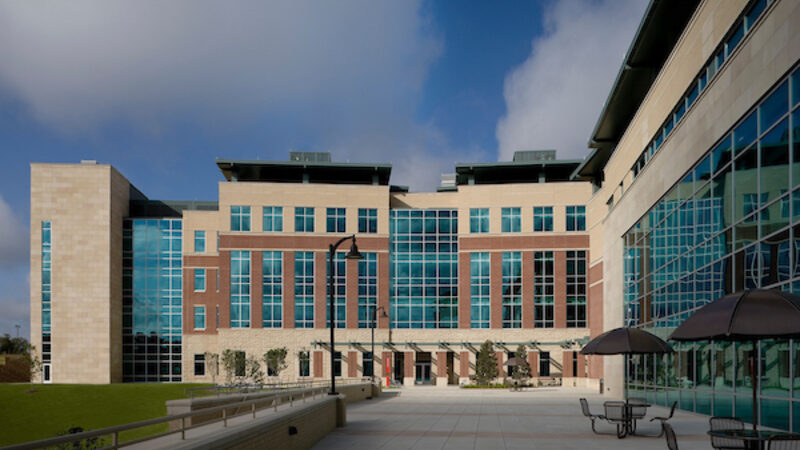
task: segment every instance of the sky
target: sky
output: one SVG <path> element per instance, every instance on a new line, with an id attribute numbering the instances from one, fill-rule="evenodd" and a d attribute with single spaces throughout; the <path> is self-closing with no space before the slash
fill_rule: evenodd
<path id="1" fill-rule="evenodd" d="M 113 165 L 149 198 L 173 200 L 217 200 L 217 183 L 223 180 L 214 158 L 287 160 L 289 150 L 330 151 L 334 161 L 392 163 L 392 184 L 409 185 L 412 191 L 435 190 L 441 173 L 453 172 L 456 162 L 509 161 L 516 150 L 557 149 L 559 159 L 583 159 L 588 153 L 587 142 L 649 0 L 528 0 L 484 1 L 426 0 L 248 1 L 222 2 L 206 0 L 140 1 L 77 0 L 73 2 L 0 0 L 0 210 L 0 332 L 29 337 L 29 266 L 30 162 L 78 162 L 86 158 Z"/>

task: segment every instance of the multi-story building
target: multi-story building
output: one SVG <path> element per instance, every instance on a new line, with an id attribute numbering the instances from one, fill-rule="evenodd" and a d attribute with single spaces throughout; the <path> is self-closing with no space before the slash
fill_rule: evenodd
<path id="1" fill-rule="evenodd" d="M 31 194 L 31 335 L 48 365 L 47 378 L 60 382 L 208 380 L 202 355 L 230 349 L 258 356 L 277 346 L 289 349 L 289 377 L 326 378 L 328 371 L 327 245 L 353 233 L 365 259 L 353 261 L 336 257 L 335 320 L 338 328 L 334 370 L 345 378 L 387 373 L 397 381 L 455 383 L 473 373 L 474 349 L 487 338 L 496 342 L 500 362 L 525 344 L 536 377 L 556 374 L 583 385 L 605 379 L 605 392 L 621 396 L 624 385 L 653 402 L 701 413 L 750 418 L 752 396 L 747 359 L 755 351 L 761 389 L 757 399 L 762 424 L 800 431 L 800 344 L 792 340 L 761 341 L 758 345 L 711 342 L 675 345 L 675 355 L 583 358 L 575 352 L 586 338 L 622 325 L 642 327 L 665 337 L 697 308 L 725 294 L 747 288 L 774 287 L 800 293 L 800 162 L 800 3 L 790 0 L 651 0 L 592 134 L 590 155 L 583 161 L 557 161 L 548 153 L 520 153 L 512 163 L 459 164 L 436 193 L 412 193 L 389 184 L 390 166 L 377 164 L 339 164 L 326 161 L 217 161 L 227 181 L 220 183 L 218 203 L 149 201 L 110 166 L 33 164 Z M 376 318 L 374 359 L 369 345 L 373 314 Z"/>
<path id="2" fill-rule="evenodd" d="M 519 345 L 526 346 L 536 377 L 586 378 L 584 359 L 576 356 L 577 343 L 587 340 L 592 307 L 586 294 L 589 243 L 584 209 L 591 192 L 591 183 L 568 181 L 581 161 L 556 161 L 554 151 L 518 153 L 518 161 L 492 164 L 459 164 L 436 193 L 415 193 L 389 184 L 390 165 L 335 163 L 297 153 L 287 162 L 217 160 L 226 181 L 219 183 L 219 203 L 149 201 L 112 168 L 92 162 L 75 165 L 34 164 L 32 204 L 33 267 L 44 282 L 32 282 L 33 342 L 42 344 L 47 379 L 59 382 L 159 381 L 199 381 L 212 379 L 204 364 L 207 352 L 236 351 L 259 358 L 270 349 L 285 347 L 288 351 L 286 379 L 330 377 L 329 310 L 329 245 L 345 236 L 354 235 L 363 260 L 346 260 L 346 247 L 335 255 L 334 305 L 336 329 L 335 373 L 341 377 L 386 376 L 403 383 L 455 384 L 474 373 L 475 351 L 487 339 L 495 342 L 500 365 L 513 355 Z M 374 359 L 371 338 L 373 319 L 376 334 Z"/>

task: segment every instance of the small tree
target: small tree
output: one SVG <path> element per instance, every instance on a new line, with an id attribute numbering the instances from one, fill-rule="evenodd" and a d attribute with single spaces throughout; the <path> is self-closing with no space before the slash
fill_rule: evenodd
<path id="1" fill-rule="evenodd" d="M 222 365 L 225 372 L 226 382 L 228 385 L 232 384 L 236 377 L 244 377 L 246 374 L 246 361 L 244 352 L 227 349 L 222 352 Z"/>
<path id="2" fill-rule="evenodd" d="M 264 380 L 264 373 L 261 368 L 260 363 L 255 357 L 252 356 L 246 359 L 246 373 L 245 378 L 249 380 L 253 384 L 263 384 Z"/>
<path id="3" fill-rule="evenodd" d="M 481 345 L 476 357 L 476 380 L 479 385 L 485 385 L 497 377 L 499 373 L 496 359 L 494 353 L 493 343 L 488 339 L 484 344 Z"/>
<path id="4" fill-rule="evenodd" d="M 219 372 L 219 355 L 215 353 L 209 352 L 204 353 L 206 369 L 211 374 L 212 378 L 212 383 L 216 385 L 216 376 Z"/>
<path id="5" fill-rule="evenodd" d="M 263 356 L 267 369 L 267 376 L 279 376 L 281 371 L 287 368 L 286 360 L 287 350 L 284 346 L 280 348 L 272 349 L 267 352 Z"/>
<path id="6" fill-rule="evenodd" d="M 514 380 L 520 381 L 531 377 L 531 368 L 528 362 L 526 347 L 523 345 L 519 345 L 516 350 L 515 357 L 517 357 L 524 361 L 524 364 L 516 367 L 512 376 Z"/>
<path id="7" fill-rule="evenodd" d="M 39 356 L 35 346 L 29 344 L 26 351 L 24 355 L 29 367 L 31 388 L 31 391 L 33 391 L 33 386 L 34 380 L 42 375 L 43 369 L 43 364 Z M 41 381 L 44 382 L 43 378 Z"/>

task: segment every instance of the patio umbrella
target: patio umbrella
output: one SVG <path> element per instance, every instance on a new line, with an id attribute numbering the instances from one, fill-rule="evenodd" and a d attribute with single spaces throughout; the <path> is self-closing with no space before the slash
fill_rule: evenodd
<path id="1" fill-rule="evenodd" d="M 640 329 L 623 327 L 608 331 L 594 338 L 581 349 L 580 354 L 589 355 L 643 354 L 658 353 L 669 353 L 673 352 L 672 348 L 663 340 L 652 334 Z"/>
<path id="2" fill-rule="evenodd" d="M 655 353 L 660 354 L 674 352 L 668 343 L 656 336 L 643 330 L 635 328 L 621 327 L 606 332 L 594 338 L 581 349 L 580 353 L 586 355 L 620 355 L 643 354 Z M 625 383 L 624 395 L 627 400 L 628 395 L 627 383 Z"/>
<path id="3" fill-rule="evenodd" d="M 669 339 L 679 341 L 717 340 L 722 341 L 753 341 L 750 376 L 753 392 L 753 430 L 757 428 L 757 410 L 756 406 L 757 386 L 753 356 L 756 352 L 757 339 L 784 338 L 800 338 L 800 296 L 778 290 L 755 289 L 727 295 L 702 307 L 675 329 Z"/>
<path id="4" fill-rule="evenodd" d="M 507 360 L 504 364 L 505 365 L 514 367 L 515 366 L 523 366 L 527 365 L 527 362 L 521 358 L 517 357 L 512 357 Z"/>

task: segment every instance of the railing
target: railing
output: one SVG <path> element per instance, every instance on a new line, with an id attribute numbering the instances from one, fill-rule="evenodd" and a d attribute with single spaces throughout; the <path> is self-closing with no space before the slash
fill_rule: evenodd
<path id="1" fill-rule="evenodd" d="M 282 390 L 294 388 L 309 388 L 317 386 L 329 386 L 331 382 L 322 380 L 303 380 L 292 382 L 282 382 L 258 384 L 217 385 L 209 387 L 201 387 L 184 389 L 184 395 L 192 399 L 200 393 L 219 396 L 225 394 L 237 394 L 276 390 Z M 345 380 L 337 381 L 337 383 L 348 384 L 356 382 L 363 382 L 363 380 Z"/>
<path id="2" fill-rule="evenodd" d="M 312 400 L 327 393 L 330 383 L 325 381 L 325 385 L 297 390 L 286 390 L 276 393 L 269 405 L 265 405 L 265 398 L 239 402 L 178 414 L 95 430 L 20 444 L 4 448 L 4 450 L 21 450 L 46 448 L 76 443 L 89 439 L 111 436 L 111 445 L 102 448 L 116 449 L 173 434 L 180 433 L 181 441 L 185 439 L 186 431 L 213 423 L 223 422 L 223 427 L 227 427 L 228 420 L 250 413 L 255 419 L 256 411 L 267 408 L 272 408 L 276 413 L 278 407 L 287 403 L 291 408 L 296 400 L 305 403 L 309 398 Z M 120 433 L 144 427 L 180 421 L 180 428 L 161 433 L 124 442 L 120 442 L 119 437 Z M 222 417 L 187 426 L 187 419 L 202 415 L 207 416 L 212 413 L 221 413 Z M 361 380 L 343 380 L 345 384 L 361 383 Z M 228 411 L 235 407 L 235 412 L 229 415 Z"/>

